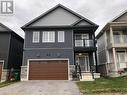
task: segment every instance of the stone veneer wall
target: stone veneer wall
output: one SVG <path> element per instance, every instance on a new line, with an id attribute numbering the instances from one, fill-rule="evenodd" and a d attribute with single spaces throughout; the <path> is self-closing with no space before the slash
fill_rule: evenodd
<path id="1" fill-rule="evenodd" d="M 3 82 L 7 80 L 8 70 L 7 69 L 3 69 L 2 72 L 1 78 L 1 82 Z"/>
<path id="2" fill-rule="evenodd" d="M 28 80 L 27 77 L 27 66 L 21 66 L 21 81 L 25 81 Z"/>

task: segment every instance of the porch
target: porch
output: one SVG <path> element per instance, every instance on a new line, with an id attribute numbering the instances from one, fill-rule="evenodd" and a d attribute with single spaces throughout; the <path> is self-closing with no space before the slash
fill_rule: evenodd
<path id="1" fill-rule="evenodd" d="M 106 37 L 107 41 L 106 40 L 107 44 L 107 48 L 110 49 L 114 47 L 115 48 L 126 48 L 127 46 L 127 30 L 126 26 L 127 28 L 127 23 L 123 22 L 124 23 L 120 22 L 122 23 L 112 22 L 114 23 L 110 23 L 110 24 L 106 31 L 107 39 Z"/>
<path id="2" fill-rule="evenodd" d="M 76 69 L 75 67 L 76 72 L 79 76 L 80 81 L 92 81 L 96 78 L 99 78 L 100 76 L 100 75 L 96 73 L 96 64 L 95 53 L 93 52 L 81 52 L 83 53 L 79 52 L 81 53 L 75 53 L 75 63 Z"/>
<path id="3" fill-rule="evenodd" d="M 107 65 L 107 72 L 109 76 L 115 77 L 120 76 L 127 75 L 127 49 L 125 48 L 112 48 L 112 49 L 108 51 L 109 55 L 109 59 Z"/>

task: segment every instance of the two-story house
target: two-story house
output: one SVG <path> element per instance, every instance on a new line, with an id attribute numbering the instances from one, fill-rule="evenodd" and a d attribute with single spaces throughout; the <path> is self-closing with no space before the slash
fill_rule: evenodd
<path id="1" fill-rule="evenodd" d="M 116 77 L 122 75 L 126 75 L 127 73 L 126 74 L 127 68 L 127 12 L 125 12 L 121 14 L 110 22 L 105 25 L 105 26 L 97 36 L 98 52 L 98 69 L 102 75 L 107 76 L 107 75 L 112 77 Z"/>
<path id="2" fill-rule="evenodd" d="M 12 71 L 20 75 L 20 71 L 22 63 L 23 49 L 23 47 L 24 39 L 17 34 L 12 30 L 7 27 L 1 23 L 0 24 L 0 79 L 1 81 L 5 81 L 9 79 L 10 79 L 11 75 L 10 75 Z"/>
<path id="3" fill-rule="evenodd" d="M 75 67 L 76 63 L 79 66 L 82 74 L 82 79 L 84 74 L 85 73 L 90 73 L 91 71 L 91 67 L 94 67 L 96 64 L 96 58 L 95 54 L 97 47 L 96 49 L 95 40 L 95 32 L 98 27 L 99 26 L 89 20 L 78 14 L 60 4 L 59 4 L 48 11 L 31 21 L 22 27 L 22 28 L 25 32 L 25 41 L 24 46 L 23 63 L 21 76 L 21 80 L 70 80 L 71 78 L 71 73 Z"/>

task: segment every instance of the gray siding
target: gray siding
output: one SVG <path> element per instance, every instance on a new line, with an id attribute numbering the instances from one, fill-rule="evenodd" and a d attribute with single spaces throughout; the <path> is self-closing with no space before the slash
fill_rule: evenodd
<path id="1" fill-rule="evenodd" d="M 105 35 L 106 37 L 105 33 L 103 34 L 102 35 L 97 41 L 98 48 L 97 53 L 98 51 L 98 59 L 99 65 L 104 64 L 107 62 L 106 49 L 106 42 L 105 38 L 106 40 Z"/>
<path id="2" fill-rule="evenodd" d="M 31 31 L 26 31 L 25 34 L 25 39 L 24 50 L 23 59 L 24 57 L 23 61 L 23 65 L 26 65 L 27 63 L 27 59 L 50 59 L 55 58 L 53 59 L 64 58 L 69 58 L 69 60 L 70 64 L 74 64 L 74 58 L 73 43 L 73 31 L 71 30 L 65 30 L 65 42 L 63 43 L 57 42 L 57 29 L 55 35 L 56 33 L 55 41 L 56 39 L 55 43 L 42 43 L 42 34 L 40 31 L 40 43 L 32 43 L 32 36 L 33 32 Z"/>
<path id="3" fill-rule="evenodd" d="M 72 41 L 73 36 L 71 35 L 73 34 L 72 31 L 73 30 L 65 30 L 65 42 L 63 43 L 64 42 L 60 43 L 62 42 L 58 42 L 57 37 L 58 39 L 57 34 L 59 32 L 55 31 L 55 43 L 42 43 L 42 33 L 40 30 L 40 42 L 38 43 L 32 43 L 33 31 L 29 31 L 25 32 L 25 48 L 73 48 Z"/>
<path id="4" fill-rule="evenodd" d="M 10 41 L 10 37 L 11 35 L 7 33 L 0 33 L 0 59 L 3 60 L 4 60 L 4 68 L 7 68 L 8 59 L 9 51 Z"/>
<path id="5" fill-rule="evenodd" d="M 31 25 L 34 26 L 59 26 L 66 25 L 70 25 L 79 20 L 80 19 L 76 16 L 67 11 L 62 8 L 59 7 L 59 8 L 53 11 L 38 21 L 37 21 Z"/>
<path id="6" fill-rule="evenodd" d="M 11 35 L 10 44 L 9 54 L 8 57 L 9 55 L 8 62 L 8 68 L 20 69 L 20 67 L 22 64 L 23 48 L 23 40 L 19 39 L 17 36 L 13 35 Z"/>
<path id="7" fill-rule="evenodd" d="M 84 25 L 91 25 L 91 24 L 85 21 L 82 21 L 78 23 L 77 26 Z"/>
<path id="8" fill-rule="evenodd" d="M 23 65 L 27 65 L 27 59 L 51 59 L 55 58 L 53 59 L 65 58 L 69 58 L 70 65 L 71 64 L 75 63 L 74 62 L 74 61 L 73 57 L 74 58 L 73 54 L 74 56 L 73 51 L 72 49 L 36 49 L 34 50 L 25 50 L 24 53 L 24 58 L 23 56 L 24 60 Z"/>

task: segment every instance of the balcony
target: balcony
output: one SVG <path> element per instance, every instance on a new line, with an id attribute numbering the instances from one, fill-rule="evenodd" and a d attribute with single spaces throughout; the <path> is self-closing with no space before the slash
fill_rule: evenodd
<path id="1" fill-rule="evenodd" d="M 114 37 L 114 44 L 119 44 L 126 43 L 127 45 L 127 35 L 114 35 L 113 39 Z"/>
<path id="2" fill-rule="evenodd" d="M 80 39 L 82 40 L 75 40 L 75 47 L 94 47 L 94 41 L 89 39 L 83 39 L 85 40 Z"/>
<path id="3" fill-rule="evenodd" d="M 96 47 L 94 45 L 94 40 L 90 39 L 77 39 L 79 40 L 75 40 L 75 50 L 78 51 L 87 51 L 96 50 Z"/>
<path id="4" fill-rule="evenodd" d="M 110 39 L 112 38 L 108 38 L 107 40 L 108 44 L 107 48 L 110 49 L 113 47 L 118 48 L 126 48 L 127 46 L 127 33 L 122 31 L 113 31 L 113 36 L 112 34 L 113 39 L 112 43 Z M 109 42 L 110 42 L 110 43 L 109 44 Z"/>

